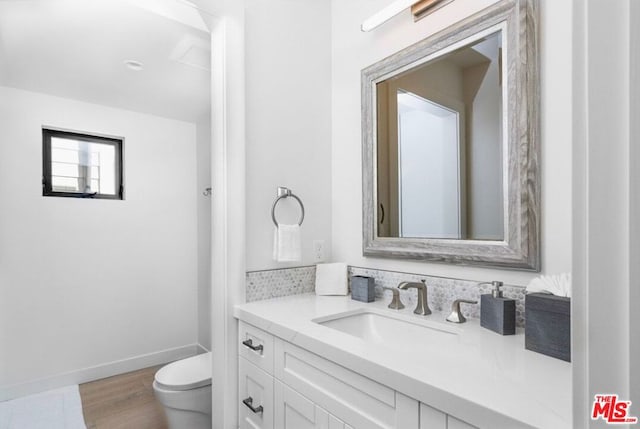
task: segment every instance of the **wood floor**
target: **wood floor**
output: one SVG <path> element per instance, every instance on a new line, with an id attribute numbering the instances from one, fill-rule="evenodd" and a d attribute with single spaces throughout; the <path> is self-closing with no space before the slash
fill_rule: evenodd
<path id="1" fill-rule="evenodd" d="M 162 407 L 154 397 L 152 385 L 155 372 L 161 367 L 153 367 L 80 385 L 80 393 L 82 401 L 85 422 L 88 429 L 168 429 Z"/>

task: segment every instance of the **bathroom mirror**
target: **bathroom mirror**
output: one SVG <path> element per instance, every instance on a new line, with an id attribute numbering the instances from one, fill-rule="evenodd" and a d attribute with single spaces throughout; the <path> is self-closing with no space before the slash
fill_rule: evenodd
<path id="1" fill-rule="evenodd" d="M 531 270 L 539 270 L 539 202 L 538 151 L 539 146 L 537 20 L 535 0 L 504 0 L 463 21 L 363 70 L 362 74 L 363 172 L 363 253 L 367 256 L 406 258 Z"/>

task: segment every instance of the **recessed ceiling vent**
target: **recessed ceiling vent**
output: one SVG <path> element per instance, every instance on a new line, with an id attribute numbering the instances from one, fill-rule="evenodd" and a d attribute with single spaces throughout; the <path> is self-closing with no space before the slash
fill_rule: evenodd
<path id="1" fill-rule="evenodd" d="M 192 35 L 185 35 L 182 39 L 176 46 L 171 54 L 170 59 L 185 65 L 203 70 L 209 72 L 211 69 L 211 55 L 210 44 L 205 40 L 195 37 Z"/>

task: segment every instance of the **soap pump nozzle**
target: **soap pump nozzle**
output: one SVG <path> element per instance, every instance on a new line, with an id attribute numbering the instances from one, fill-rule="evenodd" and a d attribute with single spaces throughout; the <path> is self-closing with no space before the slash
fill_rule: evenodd
<path id="1" fill-rule="evenodd" d="M 503 287 L 503 282 L 499 281 L 495 281 L 491 282 L 492 286 L 493 286 L 492 295 L 493 297 L 498 298 L 502 298 L 503 296 L 503 292 L 501 289 L 502 285 Z"/>
<path id="2" fill-rule="evenodd" d="M 483 285 L 485 284 L 494 286 L 491 292 L 491 295 L 495 298 L 502 298 L 503 296 L 503 292 L 501 289 L 502 285 L 503 287 L 503 282 L 499 281 L 494 281 L 490 282 L 485 282 L 479 283 L 479 285 Z"/>

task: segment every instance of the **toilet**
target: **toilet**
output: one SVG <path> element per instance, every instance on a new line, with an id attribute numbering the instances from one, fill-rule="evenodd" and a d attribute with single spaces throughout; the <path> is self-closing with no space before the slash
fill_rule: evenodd
<path id="1" fill-rule="evenodd" d="M 210 429 L 212 422 L 212 358 L 210 352 L 170 363 L 158 370 L 153 383 L 153 387 L 155 396 L 164 408 L 168 423 L 170 429 Z"/>

